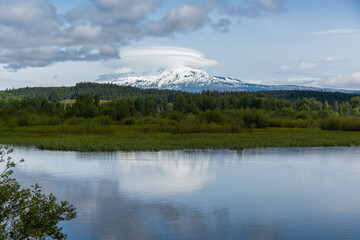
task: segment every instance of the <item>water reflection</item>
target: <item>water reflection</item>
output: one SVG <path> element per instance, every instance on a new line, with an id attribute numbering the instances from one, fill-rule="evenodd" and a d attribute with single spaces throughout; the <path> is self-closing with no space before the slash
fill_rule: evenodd
<path id="1" fill-rule="evenodd" d="M 61 199 L 69 200 L 77 207 L 79 214 L 77 219 L 64 225 L 70 239 L 288 239 L 356 239 L 360 234 L 360 187 L 359 156 L 360 148 L 329 148 L 249 150 L 241 152 L 225 151 L 193 151 L 110 153 L 85 153 L 46 151 L 19 148 L 14 152 L 14 159 L 24 157 L 27 161 L 18 169 L 17 176 L 23 184 L 38 182 L 48 192 L 53 192 Z"/>

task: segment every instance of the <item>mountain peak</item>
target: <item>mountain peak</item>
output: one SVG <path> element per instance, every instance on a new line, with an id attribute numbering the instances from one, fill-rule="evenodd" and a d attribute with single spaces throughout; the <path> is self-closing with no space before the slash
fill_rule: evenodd
<path id="1" fill-rule="evenodd" d="M 109 82 L 120 85 L 125 85 L 142 88 L 149 88 L 168 89 L 181 90 L 193 92 L 198 92 L 204 90 L 214 90 L 229 91 L 229 86 L 236 87 L 243 87 L 244 83 L 243 81 L 235 79 L 222 77 L 217 77 L 209 75 L 205 70 L 186 67 L 179 68 L 175 68 L 167 69 L 163 68 L 152 71 L 146 71 L 141 74 L 136 74 L 135 72 L 123 73 L 113 73 L 99 76 L 96 82 Z"/>
<path id="2" fill-rule="evenodd" d="M 147 89 L 147 88 L 168 89 L 192 92 L 200 92 L 204 90 L 229 91 L 258 91 L 281 90 L 301 90 L 326 91 L 335 92 L 335 91 L 351 93 L 357 91 L 350 91 L 335 89 L 327 89 L 293 85 L 267 85 L 246 83 L 246 82 L 236 79 L 226 77 L 210 76 L 205 70 L 186 67 L 179 67 L 177 68 L 162 68 L 154 70 L 146 70 L 139 74 L 135 72 L 119 73 L 114 73 L 102 75 L 95 81 L 99 83 L 113 83 L 118 85 L 135 87 Z"/>

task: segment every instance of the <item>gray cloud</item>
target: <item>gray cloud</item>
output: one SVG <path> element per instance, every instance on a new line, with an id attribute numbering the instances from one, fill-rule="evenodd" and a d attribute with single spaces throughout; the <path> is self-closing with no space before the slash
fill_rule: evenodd
<path id="1" fill-rule="evenodd" d="M 213 5 L 211 4 L 202 5 L 198 4 L 192 5 L 183 5 L 175 9 L 171 9 L 164 18 L 158 21 L 150 23 L 150 27 L 149 34 L 157 36 L 165 36 L 170 35 L 175 32 L 185 32 L 191 30 L 195 30 L 202 27 L 202 26 L 211 21 L 210 17 L 208 16 L 209 12 L 213 9 Z"/>
<path id="2" fill-rule="evenodd" d="M 94 5 L 99 11 L 107 13 L 113 13 L 113 19 L 129 20 L 132 21 L 144 18 L 144 14 L 153 9 L 156 5 L 156 0 L 130 0 L 132 1 L 126 0 L 92 0 Z"/>
<path id="3" fill-rule="evenodd" d="M 114 58 L 113 54 L 109 56 L 106 52 L 104 53 L 89 47 L 68 47 L 60 48 L 48 46 L 49 47 L 40 47 L 28 48 L 20 49 L 16 51 L 12 50 L 4 51 L 0 52 L 0 62 L 6 62 L 5 69 L 13 70 L 17 70 L 25 67 L 43 67 L 56 62 L 71 61 L 93 61 L 110 58 Z"/>
<path id="4" fill-rule="evenodd" d="M 159 6 L 157 0 L 91 0 L 88 4 L 80 5 L 61 15 L 57 13 L 55 8 L 46 0 L 1 0 L 0 5 L 0 64 L 5 64 L 5 68 L 15 70 L 28 67 L 43 67 L 57 62 L 70 61 L 96 61 L 102 59 L 119 58 L 119 47 L 145 36 L 162 37 L 170 36 L 176 33 L 184 33 L 196 30 L 205 26 L 210 26 L 218 32 L 227 32 L 231 23 L 227 16 L 239 14 L 246 17 L 260 16 L 267 12 L 275 13 L 282 9 L 282 4 L 276 0 L 243 0 L 242 5 L 234 8 L 228 4 L 210 1 L 204 4 L 185 4 L 169 10 L 163 17 L 158 20 L 149 19 L 147 15 Z M 223 17 L 217 22 L 213 23 L 210 15 L 216 8 Z"/>
<path id="5" fill-rule="evenodd" d="M 221 18 L 219 21 L 211 25 L 211 26 L 216 32 L 223 33 L 227 33 L 229 32 L 229 28 L 231 25 L 231 21 L 229 19 Z"/>
<path id="6" fill-rule="evenodd" d="M 220 1 L 218 4 L 220 13 L 239 17 L 248 17 L 252 18 L 265 16 L 269 13 L 277 13 L 281 12 L 284 8 L 284 4 L 282 1 L 278 0 L 244 0 L 238 5 L 237 6 L 233 5 L 226 1 Z"/>

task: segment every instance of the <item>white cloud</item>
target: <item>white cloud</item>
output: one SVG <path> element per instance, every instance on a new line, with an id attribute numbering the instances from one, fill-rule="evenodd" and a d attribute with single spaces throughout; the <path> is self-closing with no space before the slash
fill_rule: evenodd
<path id="1" fill-rule="evenodd" d="M 301 62 L 300 63 L 299 69 L 302 70 L 306 70 L 315 68 L 317 65 L 317 63 L 311 62 L 303 62 L 305 61 Z"/>
<path id="2" fill-rule="evenodd" d="M 293 65 L 282 65 L 281 68 L 282 70 L 289 71 L 297 71 L 310 70 L 316 68 L 318 65 L 319 64 L 315 62 L 305 61 L 301 61 Z"/>
<path id="3" fill-rule="evenodd" d="M 339 75 L 330 79 L 329 79 L 323 83 L 326 87 L 326 85 L 331 86 L 340 86 L 341 88 L 352 89 L 356 89 L 360 90 L 360 72 L 356 72 L 348 75 Z"/>
<path id="4" fill-rule="evenodd" d="M 335 59 L 331 57 L 327 57 L 326 59 L 325 57 L 325 62 L 334 62 L 335 60 Z"/>
<path id="5" fill-rule="evenodd" d="M 216 65 L 217 61 L 206 58 L 203 53 L 197 50 L 193 49 L 180 47 L 162 46 L 149 46 L 147 47 L 130 47 L 124 48 L 121 52 L 122 58 L 118 61 L 120 65 L 120 68 L 130 68 L 134 71 L 145 69 L 149 69 L 156 70 L 159 68 L 171 68 L 186 67 L 203 68 Z"/>
<path id="6" fill-rule="evenodd" d="M 278 84 L 284 84 L 299 85 L 315 87 L 328 88 L 355 90 L 360 89 L 360 72 L 358 71 L 352 73 L 338 74 L 337 76 L 333 69 L 336 65 L 344 61 L 342 61 L 330 56 L 329 56 L 321 60 L 315 61 L 300 61 L 295 64 L 291 65 L 284 65 L 280 67 L 282 71 L 277 73 L 283 74 L 287 74 L 289 77 L 280 81 L 272 82 Z M 324 75 L 329 74 L 331 75 Z"/>
<path id="7" fill-rule="evenodd" d="M 347 34 L 351 34 L 360 33 L 360 29 L 332 29 L 330 30 L 314 32 L 315 35 L 332 35 Z"/>
<path id="8" fill-rule="evenodd" d="M 281 66 L 281 70 L 289 72 L 302 72 L 307 70 L 311 70 L 322 67 L 327 66 L 337 61 L 332 57 L 326 57 L 325 59 L 316 61 L 300 61 L 292 65 L 283 65 Z"/>
<path id="9" fill-rule="evenodd" d="M 343 89 L 356 90 L 360 90 L 360 72 L 354 72 L 356 73 L 342 75 L 332 76 L 298 76 L 292 77 L 287 80 L 287 83 L 297 85 L 303 85 L 315 87 L 321 87 L 330 88 Z"/>
<path id="10" fill-rule="evenodd" d="M 296 76 L 292 77 L 287 80 L 287 84 L 297 85 L 301 85 L 310 86 L 319 87 L 319 84 L 318 84 L 321 80 L 321 78 L 315 77 L 304 76 L 300 75 L 301 76 Z"/>

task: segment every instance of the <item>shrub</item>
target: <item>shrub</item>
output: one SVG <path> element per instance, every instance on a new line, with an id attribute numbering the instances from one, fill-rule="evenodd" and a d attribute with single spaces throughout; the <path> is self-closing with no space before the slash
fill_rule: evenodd
<path id="1" fill-rule="evenodd" d="M 326 130 L 333 130 L 352 131 L 360 131 L 360 118 L 356 117 L 349 117 L 331 116 L 327 118 L 320 121 L 320 128 Z"/>
<path id="2" fill-rule="evenodd" d="M 312 123 L 308 120 L 298 120 L 297 123 L 297 127 L 302 128 L 308 128 L 311 124 Z"/>
<path id="3" fill-rule="evenodd" d="M 14 130 L 16 126 L 17 127 L 18 126 L 17 121 L 14 119 L 10 119 L 12 120 L 8 120 L 6 124 L 6 125 L 10 130 Z"/>
<path id="4" fill-rule="evenodd" d="M 340 128 L 343 131 L 360 131 L 360 119 L 356 117 L 344 117 L 341 119 Z"/>
<path id="5" fill-rule="evenodd" d="M 71 125 L 78 125 L 82 123 L 83 121 L 84 123 L 84 118 L 78 117 L 70 117 L 72 118 L 68 118 L 65 122 L 66 124 Z"/>
<path id="6" fill-rule="evenodd" d="M 325 119 L 322 119 L 320 122 L 320 128 L 324 130 L 340 130 L 341 121 L 339 117 L 332 116 Z"/>
<path id="7" fill-rule="evenodd" d="M 283 123 L 284 122 L 280 119 L 272 118 L 269 120 L 269 127 L 281 127 Z"/>
<path id="8" fill-rule="evenodd" d="M 62 121 L 59 117 L 55 116 L 51 117 L 49 117 L 48 120 L 47 124 L 50 125 L 59 125 L 63 122 Z"/>
<path id="9" fill-rule="evenodd" d="M 173 111 L 169 113 L 167 117 L 172 120 L 179 121 L 183 118 L 183 113 L 179 111 Z"/>
<path id="10" fill-rule="evenodd" d="M 204 112 L 201 112 L 199 115 L 199 117 L 200 121 L 204 123 L 211 124 L 209 123 L 223 124 L 225 119 L 224 115 L 221 112 L 217 111 L 212 111 L 208 110 Z"/>
<path id="11" fill-rule="evenodd" d="M 135 125 L 136 121 L 135 118 L 125 118 L 122 123 L 125 125 Z"/>
<path id="12" fill-rule="evenodd" d="M 269 123 L 269 119 L 270 117 L 265 110 L 259 109 L 246 109 L 244 113 L 244 121 L 247 127 L 250 127 L 252 123 L 253 124 L 255 125 L 255 128 L 264 128 L 268 127 Z"/>
<path id="13" fill-rule="evenodd" d="M 298 119 L 302 119 L 304 120 L 309 118 L 309 115 L 307 111 L 303 110 L 301 111 L 300 111 L 295 114 L 295 118 Z"/>
<path id="14" fill-rule="evenodd" d="M 282 127 L 293 128 L 297 126 L 297 122 L 295 120 L 289 119 L 287 119 L 282 122 Z"/>
<path id="15" fill-rule="evenodd" d="M 295 111 L 291 108 L 285 108 L 281 109 L 281 110 L 279 114 L 280 116 L 289 117 L 293 117 L 295 115 Z"/>
<path id="16" fill-rule="evenodd" d="M 19 115 L 18 119 L 17 117 L 17 124 L 20 126 L 31 126 L 44 125 L 48 124 L 48 118 L 49 117 L 36 114 L 24 112 L 21 112 Z"/>
<path id="17" fill-rule="evenodd" d="M 329 117 L 330 114 L 326 111 L 325 110 L 322 110 L 318 111 L 312 112 L 312 118 L 317 119 L 324 119 L 328 117 Z"/>
<path id="18" fill-rule="evenodd" d="M 138 122 L 140 123 L 138 124 L 144 125 L 148 125 L 157 124 L 158 120 L 158 119 L 151 117 L 144 117 L 146 118 L 141 118 Z"/>
<path id="19" fill-rule="evenodd" d="M 93 122 L 94 120 L 95 124 L 100 125 L 108 125 L 110 124 L 110 120 L 109 116 L 99 116 L 92 118 L 92 120 Z"/>

